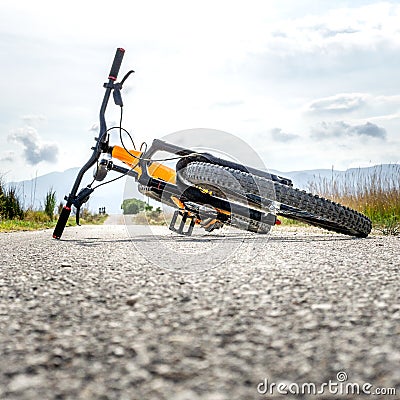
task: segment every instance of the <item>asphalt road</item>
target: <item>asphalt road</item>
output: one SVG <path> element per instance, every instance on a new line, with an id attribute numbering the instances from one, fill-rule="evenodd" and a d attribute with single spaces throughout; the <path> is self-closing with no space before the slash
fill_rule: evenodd
<path id="1" fill-rule="evenodd" d="M 269 237 L 248 236 L 236 231 L 182 238 L 159 226 L 152 231 L 144 227 L 107 226 L 68 228 L 61 241 L 51 240 L 51 231 L 0 234 L 0 399 L 47 399 L 242 400 L 267 398 L 264 382 L 292 384 L 337 382 L 347 373 L 347 383 L 370 383 L 372 392 L 377 388 L 397 388 L 397 395 L 367 397 L 400 399 L 400 329 L 399 238 L 374 236 L 364 239 L 355 239 L 311 229 L 277 227 Z M 356 396 L 337 397 L 325 390 L 325 395 L 277 396 L 283 398 L 360 398 Z"/>

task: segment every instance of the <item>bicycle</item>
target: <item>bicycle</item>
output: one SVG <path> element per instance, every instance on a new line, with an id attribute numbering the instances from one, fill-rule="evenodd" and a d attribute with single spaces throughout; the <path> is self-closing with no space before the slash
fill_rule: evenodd
<path id="1" fill-rule="evenodd" d="M 190 236 L 196 224 L 211 232 L 226 224 L 247 231 L 263 234 L 269 233 L 272 226 L 281 223 L 277 217 L 281 216 L 340 233 L 357 237 L 367 237 L 371 230 L 371 222 L 367 217 L 356 211 L 327 199 L 294 188 L 291 180 L 286 178 L 220 158 L 208 153 L 201 153 L 157 139 L 153 140 L 150 148 L 136 150 L 132 137 L 122 126 L 122 115 L 123 103 L 121 93 L 124 82 L 134 71 L 129 71 L 118 84 L 117 79 L 125 50 L 119 47 L 116 52 L 108 78 L 108 82 L 104 84 L 105 92 L 100 111 L 100 130 L 91 157 L 80 170 L 69 195 L 65 197 L 66 203 L 62 210 L 53 233 L 54 239 L 60 239 L 70 215 L 72 206 L 76 206 L 76 221 L 79 226 L 80 209 L 97 187 L 114 181 L 125 176 L 135 179 L 142 194 L 175 208 L 169 228 L 178 234 Z M 121 108 L 120 125 L 107 129 L 105 113 L 112 92 L 115 104 Z M 95 165 L 92 183 L 78 191 L 85 173 Z M 110 146 L 110 134 L 113 129 L 118 129 L 122 146 Z M 111 171 L 119 173 L 118 177 L 92 187 L 95 181 L 102 182 Z M 167 152 L 175 156 L 157 160 L 152 157 L 158 152 Z M 129 150 L 122 139 L 123 132 L 129 136 L 134 148 Z M 177 160 L 175 169 L 160 162 Z"/>

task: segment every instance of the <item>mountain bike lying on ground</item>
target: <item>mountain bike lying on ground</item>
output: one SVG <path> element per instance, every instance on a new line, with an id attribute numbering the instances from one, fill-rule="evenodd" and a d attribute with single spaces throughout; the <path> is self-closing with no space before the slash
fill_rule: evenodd
<path id="1" fill-rule="evenodd" d="M 294 188 L 291 180 L 217 157 L 207 153 L 200 153 L 156 139 L 149 148 L 142 151 L 136 150 L 131 136 L 122 126 L 122 112 L 123 106 L 121 90 L 125 81 L 133 71 L 129 71 L 119 84 L 117 78 L 124 54 L 124 50 L 118 47 L 108 79 L 104 85 L 105 93 L 100 112 L 100 131 L 90 158 L 80 170 L 60 215 L 53 234 L 53 238 L 60 239 L 71 212 L 71 207 L 76 206 L 76 219 L 79 226 L 79 210 L 97 187 L 125 176 L 133 177 L 138 183 L 140 192 L 175 209 L 170 225 L 172 231 L 185 235 L 191 235 L 195 225 L 199 225 L 209 232 L 226 224 L 244 230 L 257 233 L 268 233 L 272 225 L 279 224 L 278 216 L 282 216 L 332 231 L 356 237 L 367 237 L 371 230 L 371 221 L 365 216 L 349 208 L 312 194 Z M 112 92 L 115 104 L 121 108 L 120 126 L 107 129 L 105 118 L 105 112 Z M 92 183 L 78 191 L 85 173 L 95 165 Z M 121 146 L 110 146 L 110 132 L 113 128 L 119 130 Z M 122 175 L 93 187 L 95 181 L 102 182 L 111 170 Z M 122 139 L 123 132 L 129 136 L 135 149 L 128 149 Z M 158 152 L 167 152 L 175 156 L 156 160 L 153 156 Z M 174 169 L 160 162 L 178 160 Z"/>

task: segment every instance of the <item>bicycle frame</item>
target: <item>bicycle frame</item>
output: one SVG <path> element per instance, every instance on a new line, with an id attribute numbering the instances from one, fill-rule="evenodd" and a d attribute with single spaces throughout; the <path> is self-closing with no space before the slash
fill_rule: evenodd
<path id="1" fill-rule="evenodd" d="M 141 153 L 134 150 L 128 152 L 124 149 L 118 146 L 111 147 L 109 152 L 111 156 L 123 162 L 132 168 L 131 170 L 120 167 L 113 164 L 110 169 L 122 173 L 126 173 L 135 178 L 138 183 L 148 188 L 161 198 L 174 198 L 180 201 L 173 201 L 176 207 L 182 209 L 185 201 L 195 202 L 202 205 L 206 204 L 215 208 L 217 212 L 217 219 L 223 222 L 227 220 L 232 213 L 253 219 L 267 221 L 275 223 L 275 216 L 273 219 L 271 214 L 269 214 L 267 219 L 264 212 L 254 209 L 213 196 L 196 187 L 188 186 L 183 190 L 176 185 L 176 174 L 175 170 L 155 161 L 147 161 L 158 152 L 166 152 L 172 154 L 183 156 L 188 156 L 193 154 L 193 150 L 187 149 L 158 139 L 154 139 L 152 145 L 145 153 Z M 251 202 L 252 200 L 245 198 L 246 202 Z M 259 207 L 253 200 L 253 206 Z M 128 153 L 133 153 L 134 157 Z"/>
<path id="2" fill-rule="evenodd" d="M 109 137 L 106 123 L 105 114 L 112 91 L 115 103 L 122 108 L 123 104 L 120 91 L 123 83 L 132 71 L 128 72 L 120 83 L 116 83 L 117 78 L 125 50 L 119 47 L 116 52 L 107 83 L 103 85 L 106 90 L 100 109 L 99 117 L 100 121 L 100 131 L 91 155 L 89 159 L 79 171 L 70 193 L 66 198 L 66 204 L 63 208 L 53 233 L 54 239 L 60 239 L 70 214 L 73 204 L 77 209 L 77 221 L 79 225 L 79 209 L 89 198 L 94 189 L 90 185 L 78 191 L 85 173 L 98 162 L 102 154 L 108 154 L 113 159 L 117 159 L 130 168 L 126 168 L 104 159 L 104 164 L 108 170 L 132 177 L 141 185 L 154 194 L 155 198 L 178 209 L 171 223 L 170 229 L 182 234 L 191 234 L 194 224 L 200 222 L 196 210 L 196 205 L 205 205 L 213 207 L 216 212 L 215 218 L 223 223 L 227 221 L 232 213 L 272 225 L 276 222 L 275 215 L 257 210 L 259 203 L 258 199 L 244 197 L 245 202 L 253 205 L 255 209 L 214 196 L 200 188 L 189 186 L 180 189 L 176 183 L 176 174 L 175 170 L 150 159 L 159 151 L 170 153 L 178 156 L 187 157 L 194 154 L 193 150 L 183 148 L 158 139 L 154 140 L 150 148 L 144 153 L 134 150 L 127 150 L 119 146 L 109 146 Z M 274 180 L 285 179 L 261 171 L 235 164 L 235 168 L 239 169 L 243 168 L 247 171 L 258 175 L 262 175 Z M 186 223 L 187 217 L 192 220 L 188 231 L 184 232 L 182 222 L 178 229 L 173 225 L 176 221 L 177 213 L 181 213 L 182 221 Z M 228 162 L 213 157 L 220 163 Z M 210 158 L 214 156 L 206 155 Z"/>

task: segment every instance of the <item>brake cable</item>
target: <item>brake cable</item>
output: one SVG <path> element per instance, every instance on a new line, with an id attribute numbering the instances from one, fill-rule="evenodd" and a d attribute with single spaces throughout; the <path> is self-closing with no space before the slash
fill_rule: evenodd
<path id="1" fill-rule="evenodd" d="M 114 90 L 114 100 L 116 104 L 120 106 L 120 116 L 119 125 L 108 128 L 104 134 L 105 135 L 109 134 L 109 132 L 115 129 L 119 129 L 119 134 L 120 142 L 125 151 L 131 156 L 137 160 L 138 160 L 136 164 L 132 166 L 129 170 L 117 177 L 106 182 L 101 183 L 96 186 L 92 188 L 92 186 L 96 179 L 92 179 L 94 180 L 86 187 L 92 192 L 96 189 L 102 186 L 116 181 L 122 178 L 130 173 L 138 165 L 141 160 L 146 161 L 151 161 L 155 162 L 166 161 L 178 160 L 184 158 L 192 157 L 200 154 L 196 152 L 186 155 L 156 159 L 139 157 L 131 153 L 127 148 L 123 139 L 122 133 L 123 131 L 129 138 L 135 151 L 136 150 L 136 146 L 132 136 L 130 132 L 126 129 L 122 127 L 123 115 L 123 104 L 121 96 L 120 91 L 123 85 L 130 75 L 136 71 L 130 70 L 123 78 L 120 83 L 116 84 L 116 88 Z M 144 154 L 146 153 L 148 147 L 147 143 L 143 141 L 140 146 L 139 150 Z M 98 161 L 97 163 L 97 169 L 98 167 Z"/>

